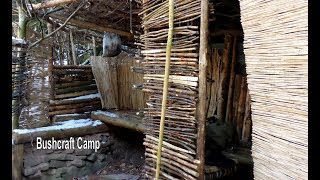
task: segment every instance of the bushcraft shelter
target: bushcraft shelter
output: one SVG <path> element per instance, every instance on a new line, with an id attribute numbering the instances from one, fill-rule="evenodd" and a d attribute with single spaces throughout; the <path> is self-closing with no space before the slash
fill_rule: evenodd
<path id="1" fill-rule="evenodd" d="M 204 163 L 206 119 L 210 117 L 221 119 L 227 123 L 234 125 L 239 143 L 236 152 L 223 152 L 229 157 L 240 163 L 253 165 L 253 179 L 308 179 L 308 75 L 307 71 L 308 61 L 308 20 L 307 1 L 214 0 L 174 0 L 173 32 L 167 104 L 165 117 L 160 174 L 160 179 L 209 179 L 228 175 L 228 171 L 220 167 L 209 167 Z M 153 179 L 156 175 L 156 168 L 166 56 L 166 50 L 169 26 L 169 1 L 159 0 L 86 0 L 69 0 L 62 1 L 52 0 L 39 4 L 34 4 L 33 9 L 40 16 L 46 16 L 51 23 L 75 29 L 81 29 L 101 33 L 95 42 L 102 45 L 102 32 L 109 32 L 119 35 L 126 50 L 114 57 L 90 56 L 90 65 L 58 65 L 53 60 L 49 61 L 48 69 L 50 82 L 50 103 L 47 116 L 53 121 L 63 114 L 76 113 L 104 122 L 108 126 L 118 126 L 144 133 L 145 158 L 144 173 L 146 179 Z M 50 13 L 44 13 L 47 8 L 52 8 Z"/>

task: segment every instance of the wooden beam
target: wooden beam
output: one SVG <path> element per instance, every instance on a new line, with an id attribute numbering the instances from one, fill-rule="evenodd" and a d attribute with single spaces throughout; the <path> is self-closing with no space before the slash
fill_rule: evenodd
<path id="1" fill-rule="evenodd" d="M 206 109 L 206 99 L 207 93 L 206 95 L 207 67 L 207 62 L 208 40 L 208 26 L 209 22 L 208 21 L 209 11 L 208 4 L 208 0 L 201 0 L 201 7 L 200 30 L 200 37 L 199 60 L 199 96 L 198 109 L 197 107 L 198 113 L 198 118 L 197 151 L 197 158 L 200 162 L 199 167 L 199 180 L 204 180 L 205 178 L 204 174 L 205 158 L 204 159 L 205 151 L 205 127 L 207 114 Z"/>
<path id="2" fill-rule="evenodd" d="M 98 25 L 93 23 L 79 20 L 71 18 L 67 23 L 67 24 L 78 27 L 82 28 L 87 29 L 95 30 L 101 32 L 105 32 L 103 31 L 114 33 L 125 37 L 129 40 L 134 40 L 133 34 L 129 32 L 115 29 Z M 68 18 L 65 18 L 65 17 L 52 14 L 48 15 L 52 18 L 58 19 L 62 21 L 64 21 Z"/>
<path id="3" fill-rule="evenodd" d="M 91 69 L 92 67 L 93 66 L 84 65 L 86 66 L 78 65 L 54 65 L 53 68 L 56 69 Z"/>
<path id="4" fill-rule="evenodd" d="M 51 0 L 53 1 L 49 1 L 35 4 L 28 4 L 28 8 L 31 10 L 39 10 L 52 7 L 60 6 L 69 4 L 81 1 L 79 0 Z"/>
<path id="5" fill-rule="evenodd" d="M 142 133 L 146 131 L 146 128 L 143 123 L 142 118 L 136 115 L 135 116 L 135 112 L 125 111 L 95 111 L 91 113 L 91 118 L 97 120 L 99 120 L 107 124 L 108 124 L 119 127 L 130 129 L 138 132 L 142 132 Z"/>
<path id="6" fill-rule="evenodd" d="M 25 143 L 32 142 L 36 142 L 37 137 L 39 137 L 43 139 L 50 139 L 54 136 L 54 139 L 62 139 L 70 137 L 81 137 L 81 136 L 93 134 L 105 132 L 109 130 L 107 126 L 105 124 L 98 121 L 89 121 L 89 119 L 86 125 L 81 126 L 78 123 L 78 127 L 64 126 L 62 125 L 66 123 L 66 120 L 65 123 L 61 123 L 61 125 L 56 125 L 50 126 L 31 129 L 22 129 L 24 130 L 15 129 L 13 130 L 12 135 L 13 142 L 15 145 Z"/>

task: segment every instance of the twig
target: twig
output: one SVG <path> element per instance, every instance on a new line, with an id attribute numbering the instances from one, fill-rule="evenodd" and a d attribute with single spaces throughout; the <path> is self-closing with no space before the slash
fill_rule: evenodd
<path id="1" fill-rule="evenodd" d="M 63 24 L 58 28 L 51 33 L 37 41 L 32 44 L 28 47 L 28 51 L 30 49 L 39 43 L 48 38 L 54 34 L 67 24 L 68 22 L 75 14 L 85 3 L 83 1 L 83 3 L 79 5 L 77 9 L 68 17 L 64 23 L 65 24 Z"/>
<path id="2" fill-rule="evenodd" d="M 46 12 L 45 13 L 42 17 L 43 18 L 48 15 L 50 14 L 64 9 L 63 7 L 59 7 L 59 8 L 54 9 L 50 11 Z"/>

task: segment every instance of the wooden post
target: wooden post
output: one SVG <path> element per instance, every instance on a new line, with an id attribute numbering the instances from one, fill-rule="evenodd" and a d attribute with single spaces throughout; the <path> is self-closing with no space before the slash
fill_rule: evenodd
<path id="1" fill-rule="evenodd" d="M 12 180 L 21 180 L 22 178 L 22 172 L 23 162 L 24 148 L 24 144 L 19 144 L 17 145 L 12 145 Z"/>
<path id="2" fill-rule="evenodd" d="M 223 54 L 222 65 L 220 68 L 221 73 L 220 76 L 220 80 L 218 83 L 218 91 L 217 98 L 218 102 L 217 111 L 217 115 L 219 120 L 225 121 L 226 108 L 227 102 L 228 89 L 229 77 L 230 70 L 229 66 L 230 64 L 229 57 L 229 52 L 231 48 L 231 35 L 227 34 L 225 36 L 225 46 Z"/>
<path id="3" fill-rule="evenodd" d="M 207 66 L 207 62 L 208 40 L 208 17 L 209 13 L 208 8 L 208 0 L 201 0 L 201 7 L 200 30 L 200 37 L 199 60 L 199 96 L 198 109 L 197 107 L 198 113 L 198 119 L 197 150 L 197 158 L 200 162 L 199 167 L 199 180 L 203 180 L 205 179 L 204 172 L 205 158 L 204 160 L 205 144 L 205 139 L 206 109 L 206 88 Z"/>
<path id="4" fill-rule="evenodd" d="M 246 86 L 247 92 L 245 106 L 245 111 L 243 123 L 242 135 L 241 140 L 247 142 L 249 142 L 251 131 L 251 100 L 248 87 L 246 82 Z"/>
<path id="5" fill-rule="evenodd" d="M 225 119 L 227 123 L 231 123 L 232 121 L 232 113 L 233 97 L 235 73 L 236 57 L 236 51 L 237 45 L 236 47 L 237 40 L 237 36 L 234 37 L 234 38 L 232 54 L 231 70 L 230 75 L 229 87 L 228 94 L 227 106 L 226 113 L 226 119 Z"/>
<path id="6" fill-rule="evenodd" d="M 238 103 L 237 106 L 238 106 L 237 111 L 236 121 L 237 123 L 237 130 L 238 136 L 241 140 L 242 134 L 242 132 L 244 117 L 245 104 L 247 92 L 246 79 L 246 77 L 241 76 L 241 86 Z"/>

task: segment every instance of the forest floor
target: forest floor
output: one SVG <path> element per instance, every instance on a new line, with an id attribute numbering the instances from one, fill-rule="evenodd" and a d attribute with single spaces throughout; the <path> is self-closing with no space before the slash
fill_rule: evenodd
<path id="1" fill-rule="evenodd" d="M 138 132 L 129 131 L 125 129 L 114 127 L 112 127 L 113 143 L 113 152 L 107 155 L 106 161 L 108 162 L 106 166 L 102 169 L 98 171 L 95 175 L 82 177 L 75 180 L 94 180 L 98 179 L 101 180 L 105 179 L 112 180 L 120 179 L 125 180 L 138 180 L 143 179 L 143 172 L 145 160 L 144 157 L 144 152 L 145 150 L 143 144 L 143 134 Z"/>

